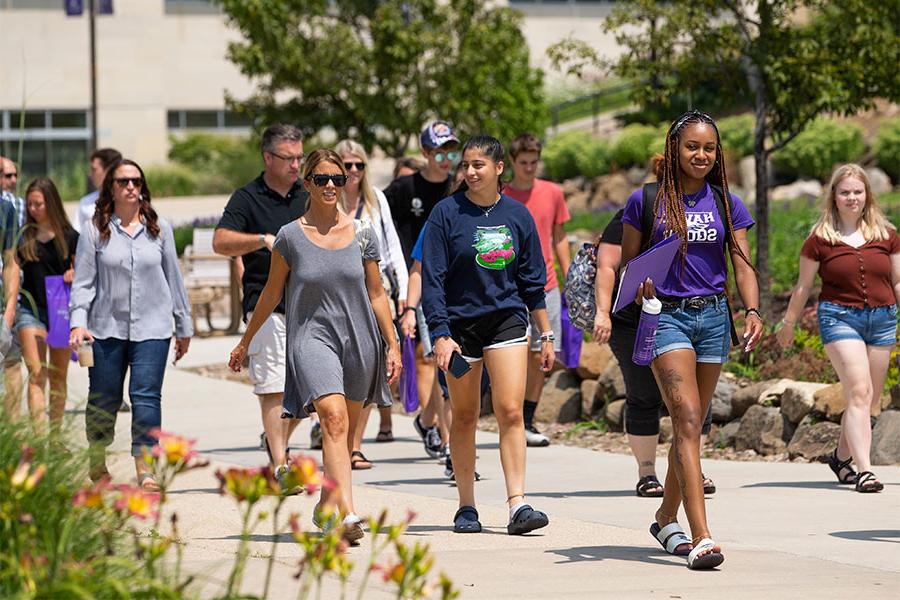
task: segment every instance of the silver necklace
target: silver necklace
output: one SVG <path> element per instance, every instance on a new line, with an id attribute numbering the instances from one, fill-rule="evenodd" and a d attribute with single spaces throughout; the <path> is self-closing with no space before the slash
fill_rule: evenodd
<path id="1" fill-rule="evenodd" d="M 486 208 L 473 202 L 472 203 L 476 206 L 483 211 L 485 217 L 488 217 L 491 211 L 496 207 L 500 200 L 501 200 L 502 196 L 498 196 L 496 200 L 491 206 Z"/>

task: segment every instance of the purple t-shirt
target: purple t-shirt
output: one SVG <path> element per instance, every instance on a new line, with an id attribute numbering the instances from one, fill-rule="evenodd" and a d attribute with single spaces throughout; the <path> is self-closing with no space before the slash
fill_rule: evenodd
<path id="1" fill-rule="evenodd" d="M 676 255 L 673 266 L 664 282 L 654 282 L 657 293 L 663 296 L 676 297 L 708 296 L 724 292 L 726 268 L 724 249 L 726 227 L 719 214 L 714 192 L 707 183 L 703 189 L 695 194 L 685 196 L 685 208 L 688 230 L 688 242 L 686 259 L 683 268 L 681 256 Z M 640 231 L 642 227 L 642 190 L 638 189 L 631 194 L 626 203 L 622 220 Z M 731 193 L 732 205 L 732 222 L 735 230 L 753 227 L 754 221 L 740 198 Z M 662 227 L 656 227 L 653 234 L 653 244 L 664 238 Z"/>

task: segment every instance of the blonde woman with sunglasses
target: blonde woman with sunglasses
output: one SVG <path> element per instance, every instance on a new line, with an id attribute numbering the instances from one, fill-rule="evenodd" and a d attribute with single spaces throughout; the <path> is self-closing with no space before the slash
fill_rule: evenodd
<path id="1" fill-rule="evenodd" d="M 313 515 L 314 524 L 326 531 L 342 520 L 345 538 L 354 543 L 363 536 L 360 517 L 356 516 L 353 504 L 350 455 L 352 441 L 364 403 L 391 406 L 389 386 L 399 375 L 401 367 L 400 353 L 379 271 L 380 250 L 371 224 L 361 224 L 338 209 L 347 176 L 341 157 L 331 150 L 319 149 L 308 156 L 303 173 L 303 185 L 309 193 L 309 208 L 304 215 L 281 228 L 273 245 L 272 260 L 268 279 L 243 337 L 230 355 L 229 367 L 238 372 L 252 338 L 285 295 L 287 366 L 283 411 L 291 417 L 301 417 L 313 411 L 319 415 L 323 436 L 323 460 L 326 475 L 337 484 L 337 490 L 324 493 Z"/>

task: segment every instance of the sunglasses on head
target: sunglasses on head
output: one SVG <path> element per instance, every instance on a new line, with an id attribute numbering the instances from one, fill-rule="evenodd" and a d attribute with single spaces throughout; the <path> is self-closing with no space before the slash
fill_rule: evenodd
<path id="1" fill-rule="evenodd" d="M 342 187 L 346 184 L 347 176 L 342 174 L 313 174 L 306 178 L 310 180 L 318 187 L 324 187 L 328 185 L 329 180 L 333 183 L 335 187 Z"/>
<path id="2" fill-rule="evenodd" d="M 118 177 L 113 179 L 116 184 L 123 188 L 127 187 L 129 183 L 133 184 L 136 188 L 142 187 L 143 182 L 143 178 L 139 177 Z"/>
<path id="3" fill-rule="evenodd" d="M 366 163 L 362 162 L 343 162 L 344 166 L 347 171 L 351 171 L 354 166 L 358 171 L 363 171 L 366 167 Z"/>
<path id="4" fill-rule="evenodd" d="M 450 161 L 454 161 L 458 159 L 460 153 L 457 151 L 450 151 L 446 152 L 438 152 L 434 154 L 434 158 L 436 162 Z"/>

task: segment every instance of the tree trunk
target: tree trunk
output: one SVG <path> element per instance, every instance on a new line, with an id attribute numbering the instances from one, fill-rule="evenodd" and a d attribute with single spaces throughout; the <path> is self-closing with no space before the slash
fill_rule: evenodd
<path id="1" fill-rule="evenodd" d="M 743 64 L 749 87 L 754 97 L 755 120 L 754 137 L 754 150 L 756 181 L 756 224 L 757 246 L 756 263 L 760 296 L 760 310 L 764 313 L 770 305 L 770 286 L 768 252 L 769 248 L 768 229 L 769 220 L 768 191 L 768 151 L 765 146 L 767 130 L 766 115 L 767 102 L 765 82 L 758 66 L 749 59 L 744 59 Z"/>

